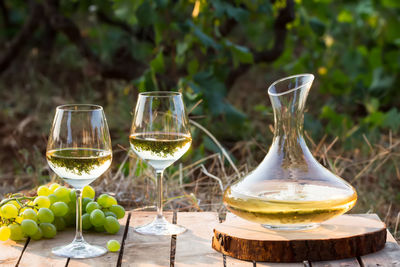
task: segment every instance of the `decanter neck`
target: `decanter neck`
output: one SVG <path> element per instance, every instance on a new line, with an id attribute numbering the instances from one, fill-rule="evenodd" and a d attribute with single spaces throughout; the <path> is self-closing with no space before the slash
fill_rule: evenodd
<path id="1" fill-rule="evenodd" d="M 301 94 L 301 91 L 298 90 L 284 95 L 278 96 L 270 96 L 273 108 L 274 114 L 274 120 L 275 124 L 274 131 L 274 137 L 283 137 L 291 139 L 292 138 L 296 139 L 303 136 L 304 112 L 304 106 L 306 101 L 307 95 Z"/>
<path id="2" fill-rule="evenodd" d="M 271 85 L 268 91 L 273 108 L 275 125 L 274 140 L 275 145 L 278 145 L 279 150 L 284 150 L 285 152 L 290 154 L 297 150 L 304 150 L 300 148 L 303 144 L 305 144 L 303 136 L 304 110 L 305 105 L 308 94 L 311 87 L 314 76 L 305 74 L 307 75 L 299 75 L 286 78 L 278 81 Z"/>

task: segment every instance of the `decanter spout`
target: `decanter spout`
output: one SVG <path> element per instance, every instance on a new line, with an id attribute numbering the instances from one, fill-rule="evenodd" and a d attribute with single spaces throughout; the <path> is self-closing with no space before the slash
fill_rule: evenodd
<path id="1" fill-rule="evenodd" d="M 275 137 L 286 134 L 302 135 L 304 115 L 304 109 L 307 97 L 315 76 L 311 74 L 301 74 L 282 79 L 275 82 L 269 87 L 268 92 L 272 105 L 274 113 L 275 129 Z"/>

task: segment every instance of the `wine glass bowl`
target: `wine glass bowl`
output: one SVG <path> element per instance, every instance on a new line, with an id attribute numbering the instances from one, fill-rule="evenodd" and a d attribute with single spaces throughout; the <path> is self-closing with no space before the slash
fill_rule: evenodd
<path id="1" fill-rule="evenodd" d="M 82 233 L 82 201 L 81 192 L 84 186 L 88 185 L 104 173 L 110 167 L 112 160 L 112 152 L 110 135 L 106 119 L 102 107 L 97 105 L 81 104 L 71 104 L 57 107 L 50 133 L 47 147 L 46 156 L 47 161 L 51 169 L 66 182 L 76 189 L 76 195 L 77 199 L 76 204 L 76 234 L 74 240 L 69 245 L 53 248 L 52 251 L 55 255 L 73 258 L 87 258 L 99 256 L 104 254 L 108 251 L 103 247 L 88 244 L 83 238 Z"/>
<path id="2" fill-rule="evenodd" d="M 160 235 L 166 235 L 179 234 L 187 230 L 183 227 L 178 225 L 173 225 L 166 221 L 162 214 L 162 191 L 163 193 L 162 181 L 163 171 L 186 153 L 190 146 L 192 141 L 181 93 L 164 91 L 162 92 L 147 92 L 139 94 L 136 106 L 129 139 L 132 150 L 143 160 L 154 168 L 157 178 L 157 216 L 153 222 L 149 224 L 135 228 L 136 231 L 143 234 Z"/>

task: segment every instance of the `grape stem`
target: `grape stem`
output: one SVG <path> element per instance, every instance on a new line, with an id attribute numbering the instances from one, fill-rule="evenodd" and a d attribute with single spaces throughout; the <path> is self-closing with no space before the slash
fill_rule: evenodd
<path id="1" fill-rule="evenodd" d="M 20 197 L 12 197 L 12 196 L 14 196 L 13 194 L 11 197 L 0 202 L 0 207 L 1 207 L 9 202 L 14 201 L 16 201 L 21 207 L 24 206 L 29 206 L 27 205 L 23 204 L 19 201 L 24 200 L 32 200 L 36 198 L 34 197 L 28 197 L 24 196 Z"/>

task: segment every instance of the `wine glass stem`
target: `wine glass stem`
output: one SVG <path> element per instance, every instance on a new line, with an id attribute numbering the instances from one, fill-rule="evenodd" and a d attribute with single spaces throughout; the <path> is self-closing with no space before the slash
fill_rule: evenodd
<path id="1" fill-rule="evenodd" d="M 80 189 L 76 189 L 76 234 L 74 240 L 74 242 L 82 242 L 84 241 L 82 233 L 82 192 Z"/>
<path id="2" fill-rule="evenodd" d="M 163 214 L 163 174 L 164 170 L 156 170 L 157 184 L 157 218 L 161 218 L 163 217 L 162 212 Z"/>

